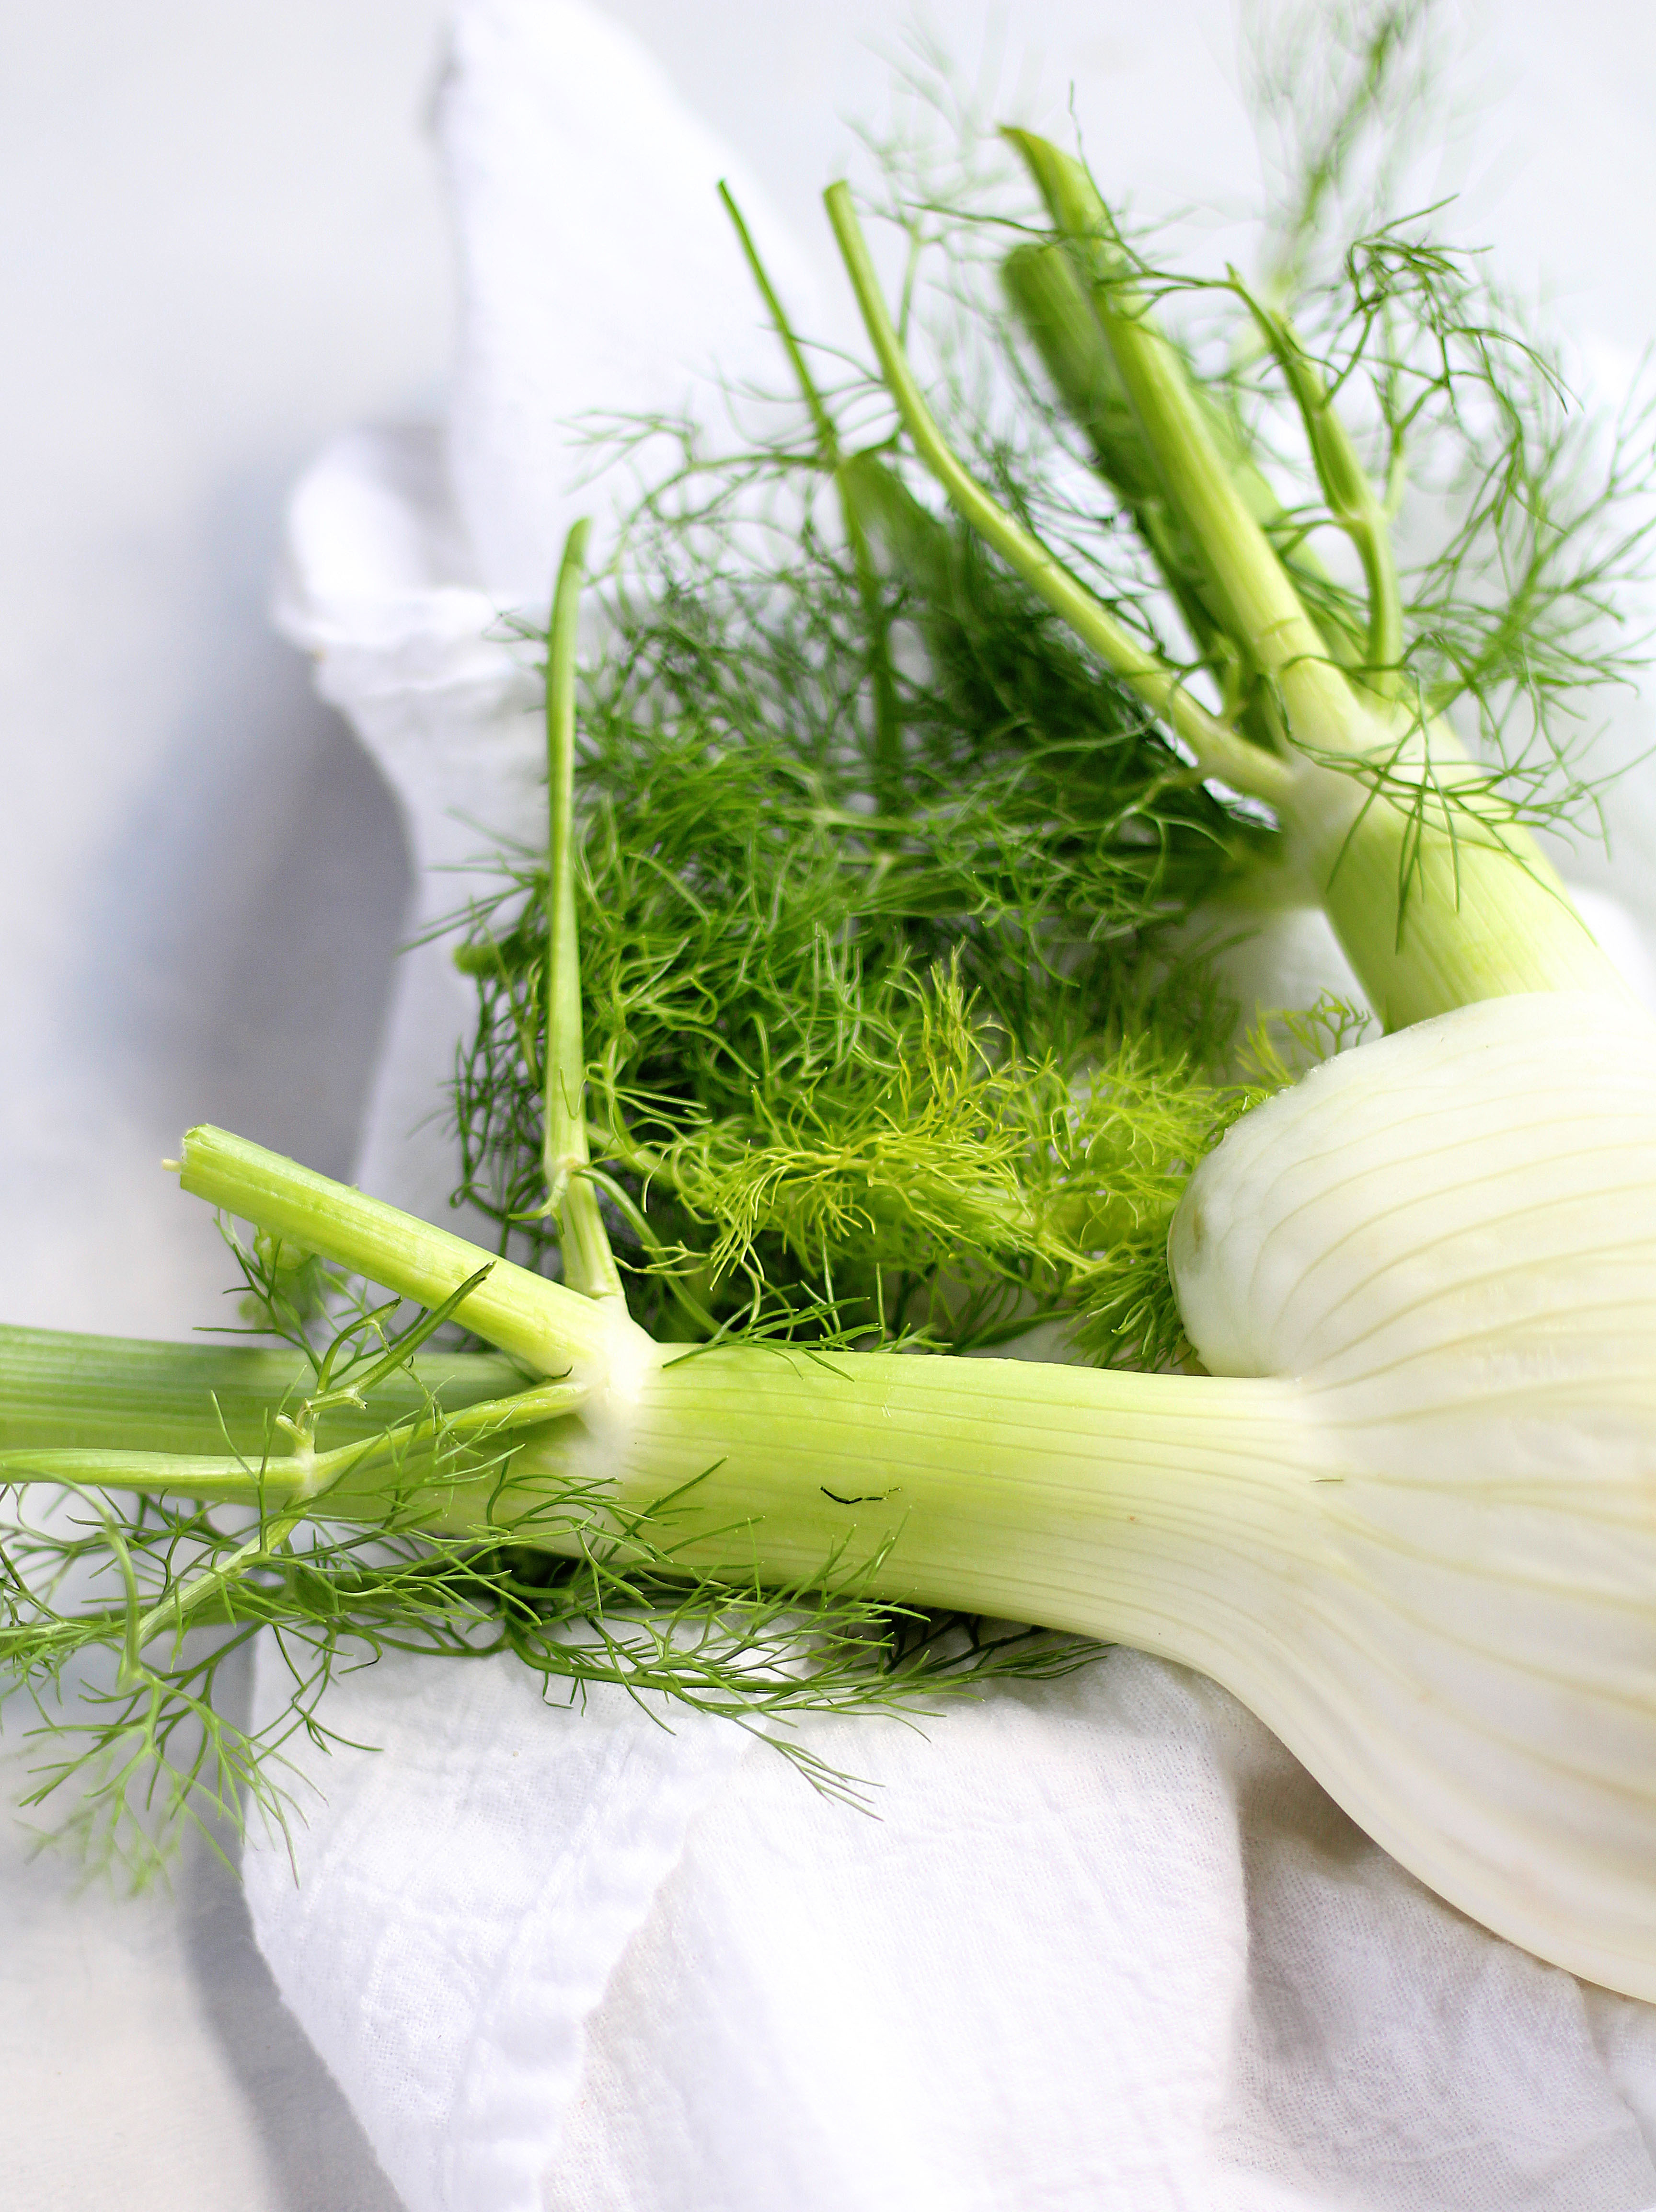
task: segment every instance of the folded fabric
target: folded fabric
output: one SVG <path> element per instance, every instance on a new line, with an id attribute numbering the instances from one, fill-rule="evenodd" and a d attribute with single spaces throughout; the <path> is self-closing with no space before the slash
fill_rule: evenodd
<path id="1" fill-rule="evenodd" d="M 255 1929 L 283 1994 L 343 2086 L 411 2212 L 884 2212 L 885 2208 L 1380 2212 L 1635 2212 L 1656 2202 L 1656 2010 L 1596 1991 L 1501 1943 L 1430 1896 L 1360 1835 L 1259 1724 L 1223 1692 L 1172 1665 L 1115 1650 L 1064 1681 L 974 1694 L 925 1723 L 813 1722 L 810 1749 L 870 1784 L 872 1814 L 828 1802 L 743 1731 L 599 1692 L 575 1709 L 549 1704 L 513 1662 L 385 1659 L 338 1682 L 323 1711 L 335 1748 L 298 1747 L 294 1851 L 256 1843 L 245 1862 Z M 771 374 L 770 345 L 710 187 L 738 170 L 628 37 L 567 0 L 468 0 L 440 105 L 465 275 L 461 372 L 449 428 L 357 432 L 325 453 L 295 496 L 279 615 L 397 791 L 422 878 L 421 922 L 457 905 L 492 836 L 532 834 L 538 810 L 538 679 L 499 614 L 543 602 L 584 455 L 571 421 L 589 409 L 717 408 L 709 358 L 735 377 Z M 358 1180 L 396 1202 L 437 1214 L 453 1177 L 434 1105 L 467 1014 L 465 991 L 440 946 L 405 958 Z M 1341 974 L 1325 928 L 1307 915 L 1253 940 L 1236 975 L 1247 996 L 1301 999 Z M 791 295 L 810 313 L 809 275 L 749 182 L 738 192 Z M 285 1696 L 279 1655 L 262 1653 L 260 1710 Z"/>
<path id="2" fill-rule="evenodd" d="M 362 1743 L 305 1763 L 325 1797 L 296 1835 L 297 1885 L 279 1850 L 247 1855 L 255 1930 L 284 1995 L 341 2082 L 412 2212 L 885 2212 L 891 2204 L 988 2212 L 1034 2204 L 1070 2211 L 1630 2212 L 1656 2202 L 1656 2175 L 1641 2124 L 1656 2117 L 1656 2010 L 1590 1990 L 1495 1939 L 1432 1897 L 1359 1834 L 1267 1733 L 1222 1691 L 1166 1663 L 1118 1650 L 1063 1684 L 1000 1689 L 915 1731 L 889 1721 L 813 1724 L 811 1747 L 874 1785 L 877 1817 L 816 1798 L 781 1759 L 721 1724 L 660 1729 L 610 1692 L 578 1711 L 547 1707 L 513 1663 L 386 1659 L 330 1692 L 330 1725 Z"/>

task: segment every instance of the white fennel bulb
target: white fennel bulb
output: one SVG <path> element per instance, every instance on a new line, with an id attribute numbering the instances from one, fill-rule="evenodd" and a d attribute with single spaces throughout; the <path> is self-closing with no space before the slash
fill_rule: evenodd
<path id="1" fill-rule="evenodd" d="M 1174 1276 L 1192 1341 L 1216 1375 L 1279 1377 L 1290 1384 L 1306 1489 L 1251 1637 L 1228 1639 L 1224 1676 L 1282 1734 L 1365 1828 L 1440 1893 L 1489 1926 L 1590 1978 L 1656 2000 L 1656 1027 L 1618 998 L 1538 994 L 1477 1003 L 1334 1060 L 1239 1125 L 1197 1172 L 1173 1227 Z"/>

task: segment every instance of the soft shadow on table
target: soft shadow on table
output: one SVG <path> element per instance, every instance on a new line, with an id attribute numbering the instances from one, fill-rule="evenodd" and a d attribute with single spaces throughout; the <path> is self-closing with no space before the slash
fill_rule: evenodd
<path id="1" fill-rule="evenodd" d="M 407 860 L 392 800 L 376 772 L 340 722 L 299 690 L 297 665 L 283 668 L 300 790 L 274 854 L 245 886 L 236 921 L 237 949 L 216 963 L 205 1019 L 235 1042 L 215 1072 L 231 1123 L 283 1144 L 325 1171 L 345 1175 L 367 1091 L 408 885 Z M 238 1875 L 200 1842 L 179 1884 L 185 1960 L 226 2061 L 243 2087 L 269 2166 L 269 2185 L 280 2212 L 400 2212 L 400 2204 L 345 2099 L 285 2006 L 255 1944 Z M 229 1718 L 245 1720 L 252 1696 L 251 1648 L 219 1679 Z M 224 1838 L 227 1857 L 237 1858 L 234 1838 Z"/>
<path id="2" fill-rule="evenodd" d="M 303 658 L 273 636 L 254 635 L 221 648 L 227 667 L 180 722 L 172 749 L 139 793 L 90 892 L 100 913 L 89 936 L 100 968 L 81 981 L 110 1076 L 142 1090 L 170 1133 L 199 1120 L 212 1120 L 335 1176 L 349 1176 L 373 1075 L 410 889 L 409 861 L 395 799 L 341 718 L 315 696 Z"/>
<path id="3" fill-rule="evenodd" d="M 268 2165 L 272 2212 L 402 2212 L 402 2202 L 386 2180 L 348 2102 L 282 2002 L 253 1938 L 239 1877 L 202 1842 L 192 1848 L 179 1887 L 185 1960 L 224 2057 L 245 2093 Z M 249 1647 L 220 1675 L 222 1706 L 230 1718 L 243 1721 L 251 1702 L 252 1652 Z M 226 1838 L 228 1856 L 235 1857 L 234 1838 Z"/>

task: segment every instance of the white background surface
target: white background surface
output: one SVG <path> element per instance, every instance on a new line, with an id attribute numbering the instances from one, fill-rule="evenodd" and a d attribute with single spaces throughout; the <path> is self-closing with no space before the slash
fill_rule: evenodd
<path id="1" fill-rule="evenodd" d="M 209 1225 L 155 1166 L 188 1120 L 213 1117 L 337 1172 L 349 1159 L 407 882 L 391 802 L 263 621 L 282 489 L 323 436 L 349 421 L 429 414 L 440 405 L 448 334 L 448 272 L 441 204 L 419 121 L 439 52 L 436 0 L 91 1 L 73 11 L 24 0 L 9 11 L 0 106 L 0 254 L 10 338 L 0 358 L 0 678 L 9 857 L 0 874 L 0 1319 L 174 1336 L 211 1317 L 224 1271 Z M 255 2212 L 378 2212 L 393 2203 L 343 2106 L 274 1999 L 229 1878 L 200 1853 L 179 1870 L 175 1900 L 78 1896 L 61 1861 L 27 1862 L 19 1831 L 0 1839 L 0 2203 L 33 2212 L 96 2202 Z M 1656 331 L 1656 145 L 1647 130 L 1656 29 L 1647 12 L 1604 0 L 1568 12 L 1531 0 L 1494 18 L 1462 82 L 1478 94 L 1467 232 L 1493 238 L 1514 284 L 1548 283 L 1565 322 L 1636 354 Z M 1149 204 L 1252 190 L 1252 141 L 1233 93 L 1234 27 L 1227 5 L 1020 0 L 998 10 L 1009 47 L 1038 38 L 1056 97 L 1072 72 L 1095 167 Z M 804 237 L 820 238 L 815 196 L 839 161 L 842 113 L 878 113 L 884 70 L 862 41 L 896 36 L 888 12 L 863 0 L 617 0 L 613 11 L 652 41 L 689 100 L 746 154 Z M 931 11 L 955 53 L 976 58 L 984 9 L 962 0 Z"/>

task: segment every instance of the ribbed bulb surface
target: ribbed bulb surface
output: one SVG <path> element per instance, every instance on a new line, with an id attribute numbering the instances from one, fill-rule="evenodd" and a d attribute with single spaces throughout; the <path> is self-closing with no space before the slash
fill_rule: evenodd
<path id="1" fill-rule="evenodd" d="M 1171 1238 L 1175 1284 L 1192 1340 L 1215 1375 L 1290 1378 L 1323 1472 L 1274 1605 L 1229 1680 L 1368 1830 L 1434 1887 L 1489 1926 L 1592 1980 L 1656 1999 L 1656 1030 L 1624 1000 L 1550 993 L 1476 1004 L 1336 1059 L 1236 1127 L 1193 1178 Z"/>

